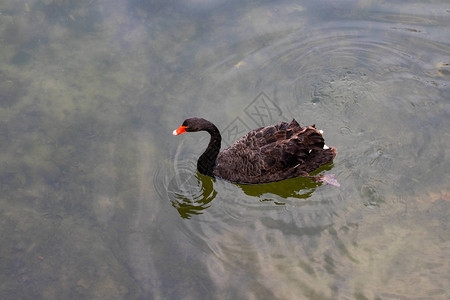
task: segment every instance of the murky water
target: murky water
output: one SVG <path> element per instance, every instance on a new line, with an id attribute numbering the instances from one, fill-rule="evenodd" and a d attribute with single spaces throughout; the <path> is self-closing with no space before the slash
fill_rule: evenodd
<path id="1" fill-rule="evenodd" d="M 22 0 L 0 2 L 0 239 L 0 299 L 448 299 L 450 295 L 450 189 L 450 133 L 450 11 L 446 1 L 389 2 L 365 1 L 187 1 Z M 195 133 L 172 137 L 171 132 L 192 115 L 212 120 L 223 133 L 223 148 L 251 129 L 296 118 L 302 125 L 314 124 L 323 131 L 326 142 L 339 150 L 335 162 L 320 169 L 315 174 L 334 174 L 341 186 L 324 185 L 303 177 L 265 185 L 242 186 L 200 175 L 195 169 L 196 160 L 208 143 L 207 133 Z"/>

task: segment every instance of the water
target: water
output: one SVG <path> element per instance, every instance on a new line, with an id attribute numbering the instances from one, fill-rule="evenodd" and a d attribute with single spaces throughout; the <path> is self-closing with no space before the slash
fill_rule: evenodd
<path id="1" fill-rule="evenodd" d="M 0 2 L 0 189 L 0 299 L 448 299 L 450 295 L 450 239 L 448 220 L 450 216 L 449 165 L 450 93 L 450 12 L 446 1 L 409 2 L 341 1 L 101 1 L 20 0 Z M 342 186 L 323 185 L 303 177 L 265 185 L 241 186 L 197 174 L 194 164 L 208 142 L 207 134 L 195 133 L 173 137 L 170 133 L 188 117 L 201 116 L 213 121 L 223 133 L 224 146 L 255 127 L 296 119 L 303 125 L 315 124 L 324 131 L 325 141 L 339 150 L 335 162 L 320 169 L 314 174 L 334 174 Z"/>

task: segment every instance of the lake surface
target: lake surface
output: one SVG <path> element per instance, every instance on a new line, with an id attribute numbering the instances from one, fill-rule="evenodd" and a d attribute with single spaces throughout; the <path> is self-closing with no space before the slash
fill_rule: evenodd
<path id="1" fill-rule="evenodd" d="M 0 299 L 450 299 L 450 7 L 447 1 L 328 1 L 204 1 L 8 0 L 0 2 Z M 171 136 L 184 120 L 195 115 L 213 121 L 223 134 L 223 148 L 252 129 L 295 118 L 301 125 L 314 124 L 323 131 L 326 143 L 337 148 L 338 154 L 333 163 L 319 169 L 315 174 L 333 174 L 340 183 L 340 188 L 300 178 L 264 185 L 242 186 L 200 175 L 196 170 L 196 160 L 208 144 L 208 133 L 196 133 Z"/>

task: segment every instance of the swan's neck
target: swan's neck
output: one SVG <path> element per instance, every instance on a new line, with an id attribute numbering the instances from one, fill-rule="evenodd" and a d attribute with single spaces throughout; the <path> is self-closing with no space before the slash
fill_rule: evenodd
<path id="1" fill-rule="evenodd" d="M 221 136 L 219 131 L 216 126 L 211 123 L 211 126 L 205 130 L 212 136 L 206 150 L 199 158 L 197 164 L 197 168 L 200 173 L 206 175 L 212 175 L 213 171 L 216 161 L 216 159 L 220 151 L 221 145 Z"/>

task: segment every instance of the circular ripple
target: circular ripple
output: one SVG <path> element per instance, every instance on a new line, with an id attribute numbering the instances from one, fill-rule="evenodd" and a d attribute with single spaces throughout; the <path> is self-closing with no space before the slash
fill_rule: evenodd
<path id="1" fill-rule="evenodd" d="M 216 197 L 217 193 L 214 189 L 213 184 L 213 178 L 199 174 L 196 169 L 196 164 L 194 160 L 183 160 L 178 163 L 173 171 L 168 172 L 168 162 L 163 163 L 158 169 L 154 177 L 154 186 L 159 196 L 164 200 L 168 199 L 171 203 L 173 207 L 177 209 L 181 217 L 189 219 L 194 215 L 200 214 L 211 205 L 211 201 Z"/>

